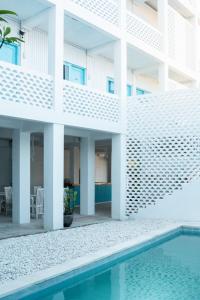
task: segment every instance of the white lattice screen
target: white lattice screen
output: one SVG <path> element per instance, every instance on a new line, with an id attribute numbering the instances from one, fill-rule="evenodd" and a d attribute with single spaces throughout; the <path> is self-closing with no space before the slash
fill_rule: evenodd
<path id="1" fill-rule="evenodd" d="M 200 90 L 179 90 L 157 95 L 150 95 L 129 99 L 128 108 L 128 125 L 127 148 L 127 191 L 126 212 L 127 216 L 138 213 L 140 209 L 155 204 L 159 201 L 163 201 L 164 197 L 171 194 L 178 189 L 182 189 L 184 183 L 188 183 L 193 179 L 200 176 Z"/>
<path id="2" fill-rule="evenodd" d="M 152 47 L 157 50 L 160 51 L 162 50 L 162 34 L 155 28 L 141 19 L 139 18 L 135 15 L 129 12 L 128 14 L 127 12 L 127 32 L 143 42 L 149 46 Z"/>
<path id="3" fill-rule="evenodd" d="M 9 101 L 21 104 L 29 105 L 41 108 L 49 109 L 53 109 L 53 83 L 52 79 L 48 76 L 44 75 L 39 75 L 35 73 L 30 72 L 26 72 L 21 68 L 17 66 L 7 65 L 9 64 L 0 63 L 0 74 L 1 96 L 1 101 Z"/>
<path id="4" fill-rule="evenodd" d="M 119 26 L 119 16 L 120 12 L 119 10 L 119 6 L 117 2 L 112 0 L 70 0 L 75 4 L 76 4 L 89 11 L 92 13 L 93 13 L 100 17 L 106 21 L 113 24 L 114 25 Z"/>
<path id="5" fill-rule="evenodd" d="M 104 120 L 109 122 L 118 123 L 120 119 L 120 107 L 119 98 L 116 96 L 104 93 L 101 93 L 83 86 L 77 84 L 73 84 L 69 81 L 65 81 L 64 86 L 64 112 L 70 113 L 78 116 L 87 117 L 98 120 Z"/>

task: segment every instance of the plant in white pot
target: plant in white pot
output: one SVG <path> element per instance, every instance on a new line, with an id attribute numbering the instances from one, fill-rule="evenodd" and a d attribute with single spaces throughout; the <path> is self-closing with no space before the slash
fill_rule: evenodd
<path id="1" fill-rule="evenodd" d="M 64 190 L 64 227 L 70 227 L 73 221 L 73 215 L 76 204 L 77 198 L 78 193 L 72 189 L 66 188 Z"/>

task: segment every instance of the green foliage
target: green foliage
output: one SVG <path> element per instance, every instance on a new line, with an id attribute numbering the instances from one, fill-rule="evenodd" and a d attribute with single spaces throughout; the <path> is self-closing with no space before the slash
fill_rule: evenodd
<path id="1" fill-rule="evenodd" d="M 18 42 L 24 42 L 23 40 L 17 37 L 11 36 L 10 37 L 11 31 L 11 27 L 6 24 L 8 23 L 7 21 L 4 17 L 5 15 L 9 15 L 16 16 L 17 14 L 15 12 L 7 10 L 0 10 L 0 50 L 5 42 L 10 44 Z"/>
<path id="2" fill-rule="evenodd" d="M 64 191 L 64 213 L 65 215 L 69 215 L 73 214 L 75 206 L 76 206 L 77 197 L 78 195 L 77 191 L 72 190 L 74 189 L 65 188 Z"/>

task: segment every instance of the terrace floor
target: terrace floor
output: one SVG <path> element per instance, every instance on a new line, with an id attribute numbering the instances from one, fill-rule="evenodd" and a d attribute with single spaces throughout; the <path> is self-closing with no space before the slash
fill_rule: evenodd
<path id="1" fill-rule="evenodd" d="M 18 225 L 12 223 L 11 221 L 11 217 L 7 217 L 0 215 L 0 240 L 3 239 L 14 237 L 29 235 L 31 235 L 41 233 L 46 231 L 43 228 L 43 220 L 41 219 L 38 220 L 32 219 L 30 224 Z M 89 225 L 100 223 L 107 221 L 111 221 L 110 214 L 110 212 L 111 208 L 110 203 L 103 203 L 101 204 L 97 204 L 96 207 L 96 212 L 95 216 L 81 216 L 79 210 L 79 208 L 77 208 L 74 215 L 74 219 L 73 223 L 71 227 L 65 229 L 70 229 L 76 227 L 84 226 Z"/>

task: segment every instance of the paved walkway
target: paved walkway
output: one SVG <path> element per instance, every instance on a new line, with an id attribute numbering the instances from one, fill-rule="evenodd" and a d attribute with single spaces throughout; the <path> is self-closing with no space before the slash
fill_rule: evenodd
<path id="1" fill-rule="evenodd" d="M 32 219 L 30 224 L 18 225 L 12 223 L 11 217 L 7 217 L 0 215 L 0 240 L 8 238 L 15 237 L 30 235 L 46 232 L 43 227 L 43 220 L 41 219 L 38 220 Z M 95 224 L 111 221 L 110 214 L 111 214 L 110 210 L 111 210 L 109 202 L 104 204 L 97 204 L 96 207 L 96 212 L 95 216 L 81 216 L 78 207 L 74 215 L 74 220 L 72 225 L 70 228 L 66 228 L 64 229 L 69 229 L 77 227 Z"/>

